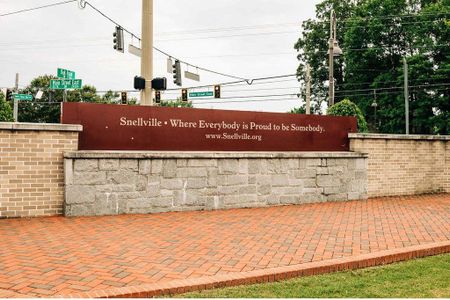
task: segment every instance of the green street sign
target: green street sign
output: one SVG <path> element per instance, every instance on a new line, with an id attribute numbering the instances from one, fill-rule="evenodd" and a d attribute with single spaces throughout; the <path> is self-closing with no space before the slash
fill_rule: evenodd
<path id="1" fill-rule="evenodd" d="M 82 87 L 82 80 L 80 79 L 74 79 L 76 80 L 72 80 L 72 89 L 81 89 Z"/>
<path id="2" fill-rule="evenodd" d="M 210 97 L 214 95 L 215 94 L 211 91 L 212 92 L 207 91 L 209 92 L 193 92 L 189 93 L 189 97 L 193 98 L 200 97 Z"/>
<path id="3" fill-rule="evenodd" d="M 61 79 L 57 80 L 51 80 L 50 83 L 50 89 L 60 90 L 69 89 L 81 89 L 82 85 L 82 81 L 81 79 L 71 80 L 64 79 Z"/>
<path id="4" fill-rule="evenodd" d="M 68 70 L 60 68 L 58 68 L 57 71 L 57 77 L 63 79 L 71 79 L 71 80 L 75 79 L 75 72 Z"/>
<path id="5" fill-rule="evenodd" d="M 65 78 L 70 79 L 74 80 L 75 78 L 75 72 L 67 70 L 67 77 Z"/>
<path id="6" fill-rule="evenodd" d="M 33 96 L 32 95 L 24 94 L 13 94 L 14 101 L 15 100 L 31 101 L 33 100 Z"/>

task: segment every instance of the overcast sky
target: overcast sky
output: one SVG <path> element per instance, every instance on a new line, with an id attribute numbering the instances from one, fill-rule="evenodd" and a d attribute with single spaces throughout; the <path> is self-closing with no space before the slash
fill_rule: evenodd
<path id="1" fill-rule="evenodd" d="M 293 47 L 301 32 L 300 24 L 306 19 L 314 17 L 314 10 L 318 0 L 154 0 L 155 45 L 170 54 L 192 64 L 245 78 L 252 78 L 295 73 L 297 66 L 296 52 Z M 93 85 L 100 91 L 109 90 L 133 90 L 133 76 L 140 74 L 140 59 L 127 52 L 123 54 L 113 50 L 112 36 L 114 25 L 89 7 L 81 10 L 76 2 L 59 6 L 15 15 L 0 17 L 0 87 L 14 87 L 15 73 L 20 73 L 20 86 L 27 86 L 32 78 L 45 74 L 55 74 L 58 67 L 74 70 L 83 83 Z M 278 97 L 256 98 L 260 102 L 247 102 L 253 99 L 240 99 L 239 97 L 257 95 L 279 95 L 299 92 L 299 85 L 293 77 L 286 81 L 268 84 L 231 86 L 223 86 L 222 97 L 235 97 L 236 101 L 247 101 L 243 103 L 225 103 L 228 99 L 223 99 L 221 104 L 214 104 L 218 99 L 205 99 L 194 101 L 196 107 L 209 108 L 284 112 L 298 105 L 300 100 L 288 96 Z M 139 36 L 141 35 L 141 0 L 88 0 L 96 7 Z M 59 0 L 0 0 L 0 14 L 57 2 Z M 155 51 L 154 60 L 154 77 L 168 77 L 169 87 L 173 87 L 171 74 L 167 73 L 166 58 Z M 183 87 L 234 81 L 229 78 L 213 75 L 200 71 L 201 83 L 184 79 Z M 165 92 L 163 99 L 174 98 L 181 95 L 177 92 Z M 138 47 L 138 42 L 125 35 L 127 45 L 133 42 Z M 295 99 L 269 102 L 271 98 Z M 197 72 L 192 67 L 188 71 Z M 209 90 L 204 88 L 197 91 Z"/>

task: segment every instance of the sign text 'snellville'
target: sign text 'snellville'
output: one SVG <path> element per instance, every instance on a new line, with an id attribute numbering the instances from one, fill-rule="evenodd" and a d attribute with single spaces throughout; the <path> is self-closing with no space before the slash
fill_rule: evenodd
<path id="1" fill-rule="evenodd" d="M 350 117 L 343 117 L 237 111 L 185 108 L 126 106 L 67 102 L 63 104 L 62 120 L 63 124 L 79 124 L 83 125 L 83 131 L 79 136 L 79 150 L 157 151 L 342 151 L 349 151 L 349 144 L 348 132 L 356 132 L 357 127 L 356 118 Z"/>
<path id="2" fill-rule="evenodd" d="M 198 122 L 186 121 L 179 119 L 169 119 L 169 121 L 163 121 L 156 118 L 151 118 L 147 119 L 143 118 L 129 119 L 125 117 L 120 117 L 120 126 L 135 127 L 160 127 L 169 126 L 173 128 L 211 129 L 219 131 L 226 130 L 239 131 L 243 130 L 252 131 L 278 131 L 309 132 L 324 133 L 325 129 L 320 125 L 304 124 L 306 125 L 290 124 L 279 124 L 271 123 L 259 124 L 255 122 L 244 122 L 240 123 L 236 122 L 228 123 L 224 121 L 220 122 L 210 122 L 203 120 L 199 120 Z"/>

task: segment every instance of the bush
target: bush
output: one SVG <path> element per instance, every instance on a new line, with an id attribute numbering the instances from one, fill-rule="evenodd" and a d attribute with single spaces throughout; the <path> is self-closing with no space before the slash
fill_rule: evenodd
<path id="1" fill-rule="evenodd" d="M 0 122 L 12 122 L 14 121 L 13 116 L 13 111 L 9 103 L 6 101 L 4 96 L 2 92 L 0 92 Z"/>
<path id="2" fill-rule="evenodd" d="M 344 99 L 344 100 L 338 103 L 331 107 L 327 110 L 327 114 L 333 116 L 352 116 L 357 118 L 357 120 L 358 128 L 359 132 L 368 132 L 368 128 L 367 123 L 363 114 L 359 107 L 354 103 L 348 99 Z"/>
<path id="3" fill-rule="evenodd" d="M 297 108 L 298 107 L 294 108 L 288 113 L 295 114 L 306 114 L 306 110 L 305 107 L 299 107 Z"/>

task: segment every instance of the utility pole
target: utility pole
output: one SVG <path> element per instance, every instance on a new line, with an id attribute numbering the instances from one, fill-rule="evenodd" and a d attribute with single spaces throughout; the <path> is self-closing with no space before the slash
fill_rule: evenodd
<path id="1" fill-rule="evenodd" d="M 14 122 L 18 122 L 18 107 L 19 101 L 16 99 L 14 99 L 13 110 L 13 116 Z M 19 91 L 19 73 L 16 73 L 15 82 L 15 93 L 18 93 Z"/>
<path id="2" fill-rule="evenodd" d="M 334 104 L 334 94 L 335 90 L 334 85 L 334 58 L 333 54 L 334 44 L 333 34 L 334 18 L 333 11 L 332 13 L 330 22 L 331 22 L 330 36 L 329 43 L 329 107 L 333 106 Z"/>
<path id="3" fill-rule="evenodd" d="M 310 66 L 311 65 L 307 64 L 306 77 L 306 114 L 309 115 L 311 114 L 311 77 Z"/>
<path id="4" fill-rule="evenodd" d="M 403 60 L 404 66 L 404 87 L 405 107 L 405 114 L 406 128 L 405 133 L 406 131 L 406 135 L 409 135 L 409 89 L 408 70 L 408 64 L 406 59 L 404 56 Z"/>
<path id="5" fill-rule="evenodd" d="M 334 58 L 340 57 L 343 53 L 342 49 L 339 47 L 337 39 L 337 22 L 336 15 L 334 10 L 332 10 L 330 16 L 330 31 L 329 48 L 328 52 L 329 58 L 329 107 L 333 106 L 335 102 L 335 90 L 334 69 Z"/>
<path id="6" fill-rule="evenodd" d="M 371 106 L 374 108 L 374 123 L 376 131 L 378 129 L 377 126 L 377 108 L 378 106 L 377 101 L 377 97 L 376 90 L 373 91 L 374 97 L 374 101 Z"/>
<path id="7" fill-rule="evenodd" d="M 153 101 L 152 92 L 152 86 L 151 82 L 153 78 L 153 0 L 142 0 L 142 41 L 141 48 L 142 46 L 141 67 L 141 75 L 146 81 L 145 89 L 141 91 L 141 105 L 148 106 L 154 105 Z"/>

